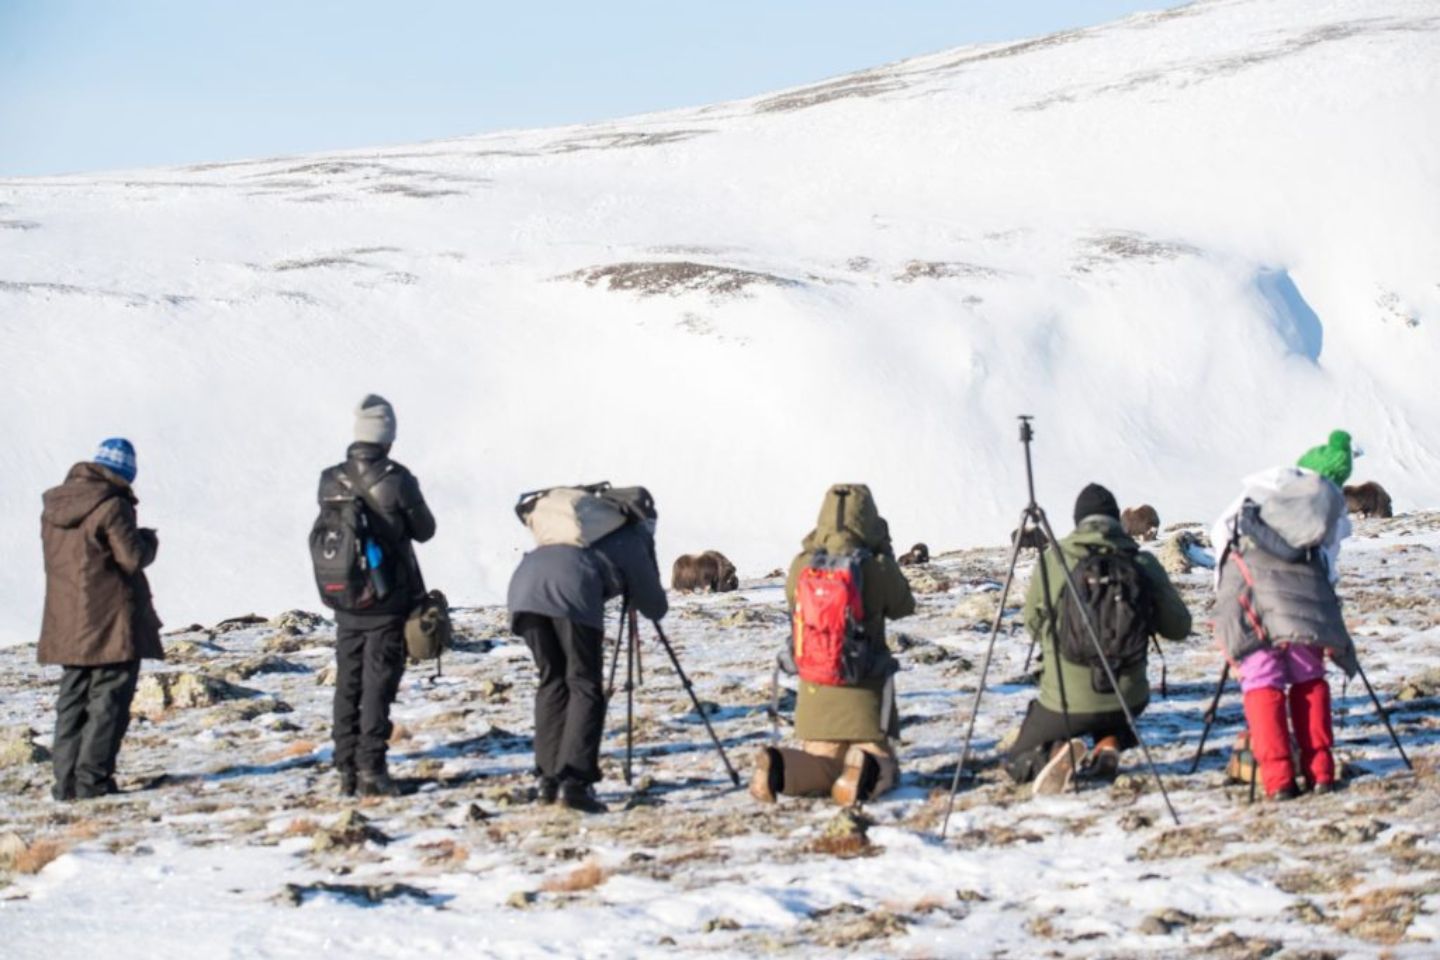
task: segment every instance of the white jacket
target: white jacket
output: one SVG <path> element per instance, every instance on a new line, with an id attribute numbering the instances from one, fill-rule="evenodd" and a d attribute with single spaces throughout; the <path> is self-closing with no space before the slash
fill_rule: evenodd
<path id="1" fill-rule="evenodd" d="M 1210 537 L 1216 560 L 1214 571 L 1215 584 L 1218 588 L 1226 553 L 1234 536 L 1238 518 L 1242 505 L 1247 499 L 1261 504 L 1288 481 L 1312 472 L 1303 468 L 1291 466 L 1278 466 L 1257 472 L 1243 479 L 1244 492 L 1230 504 L 1211 528 Z M 1347 516 L 1342 516 L 1320 549 L 1331 584 L 1338 581 L 1338 558 L 1342 542 L 1353 531 Z"/>

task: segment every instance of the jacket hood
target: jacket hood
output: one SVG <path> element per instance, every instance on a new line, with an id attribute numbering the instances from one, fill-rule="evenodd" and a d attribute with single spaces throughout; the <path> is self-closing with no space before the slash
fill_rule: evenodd
<path id="1" fill-rule="evenodd" d="M 45 492 L 43 502 L 42 521 L 63 528 L 72 528 L 77 526 L 96 509 L 111 498 L 122 496 L 133 502 L 137 501 L 128 483 L 112 471 L 94 462 L 80 462 L 71 468 L 64 483 Z"/>
<path id="2" fill-rule="evenodd" d="M 804 550 L 811 552 L 821 550 L 834 554 L 844 553 L 862 546 L 874 552 L 888 552 L 891 548 L 888 524 L 880 516 L 868 486 L 863 484 L 836 484 L 827 491 L 815 527 L 803 541 Z"/>
<path id="3" fill-rule="evenodd" d="M 1125 531 L 1120 520 L 1101 514 L 1085 517 L 1070 535 L 1064 537 L 1062 542 L 1067 546 L 1084 547 L 1106 546 L 1121 552 L 1139 552 L 1139 546 Z"/>

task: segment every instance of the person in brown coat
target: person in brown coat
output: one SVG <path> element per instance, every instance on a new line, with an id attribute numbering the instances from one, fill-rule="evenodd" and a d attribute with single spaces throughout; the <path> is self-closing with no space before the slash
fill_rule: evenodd
<path id="1" fill-rule="evenodd" d="M 58 801 L 96 797 L 118 792 L 114 777 L 116 760 L 128 723 L 142 659 L 163 659 L 160 630 L 144 568 L 154 561 L 159 541 L 154 530 L 137 526 L 132 484 L 136 470 L 135 452 L 128 441 L 116 438 L 104 441 L 93 461 L 73 465 L 64 483 L 44 493 L 41 532 L 46 575 L 46 595 L 38 655 L 40 664 L 62 666 L 53 754 L 56 782 L 52 792 Z"/>

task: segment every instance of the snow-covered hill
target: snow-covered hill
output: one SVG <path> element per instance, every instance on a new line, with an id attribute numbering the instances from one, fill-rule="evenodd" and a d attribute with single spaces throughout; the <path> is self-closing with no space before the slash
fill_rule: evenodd
<path id="1" fill-rule="evenodd" d="M 850 477 L 870 481 L 899 541 L 946 546 L 995 541 L 1012 527 L 1024 496 L 1013 415 L 1038 414 L 1040 496 L 1062 518 L 1078 485 L 1093 478 L 1173 519 L 1209 518 L 1250 469 L 1295 456 L 1335 426 L 1348 426 L 1369 451 L 1361 472 L 1387 485 L 1400 509 L 1440 501 L 1440 434 L 1433 385 L 1440 358 L 1440 14 L 1434 0 L 1216 0 L 1032 41 L 956 49 L 753 100 L 582 127 L 502 134 L 383 149 L 98 176 L 0 181 L 0 382 L 6 410 L 0 486 L 0 639 L 32 639 L 40 609 L 39 494 L 105 435 L 125 434 L 138 444 L 142 520 L 159 528 L 163 547 L 153 577 L 161 613 L 173 624 L 315 603 L 304 547 L 318 470 L 342 457 L 356 400 L 380 391 L 399 408 L 398 458 L 418 472 L 441 529 L 421 554 L 431 581 L 462 601 L 496 599 L 527 537 L 508 510 L 517 492 L 543 484 L 601 478 L 650 484 L 660 502 L 663 554 L 718 547 L 753 576 L 785 561 L 808 526 L 825 484 Z"/>

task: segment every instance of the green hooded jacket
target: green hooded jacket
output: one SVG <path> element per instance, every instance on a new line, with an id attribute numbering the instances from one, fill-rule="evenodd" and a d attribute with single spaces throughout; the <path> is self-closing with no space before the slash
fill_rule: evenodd
<path id="1" fill-rule="evenodd" d="M 1342 430 L 1335 430 L 1329 435 L 1328 442 L 1324 445 L 1311 448 L 1297 461 L 1297 466 L 1311 470 L 1327 478 L 1337 486 L 1343 486 L 1351 475 L 1353 466 L 1352 441 L 1350 434 Z"/>
<path id="2" fill-rule="evenodd" d="M 915 611 L 915 601 L 908 582 L 895 561 L 886 522 L 881 518 L 867 485 L 838 483 L 827 492 L 814 530 L 804 539 L 802 550 L 791 563 L 785 591 L 793 615 L 797 577 L 819 549 L 839 556 L 863 547 L 873 554 L 861 566 L 861 595 L 865 614 L 864 633 L 869 640 L 885 645 L 885 620 L 908 616 Z M 894 711 L 889 718 L 880 717 L 886 676 L 871 678 L 854 687 L 828 686 L 800 681 L 797 697 L 795 736 L 803 740 L 874 742 L 898 734 L 898 717 Z"/>
<path id="3" fill-rule="evenodd" d="M 1158 634 L 1166 639 L 1179 640 L 1187 637 L 1193 624 L 1190 613 L 1155 556 L 1145 552 L 1124 532 L 1120 521 L 1108 516 L 1099 515 L 1084 518 L 1072 533 L 1059 542 L 1066 560 L 1072 570 L 1090 547 L 1102 547 L 1136 555 L 1137 564 L 1152 589 Z M 1114 693 L 1097 693 L 1092 686 L 1091 668 L 1066 661 L 1056 655 L 1056 630 L 1045 622 L 1041 571 L 1038 566 L 1030 581 L 1023 614 L 1025 626 L 1031 638 L 1039 638 L 1043 652 L 1043 664 L 1040 685 L 1040 705 L 1054 712 L 1061 712 L 1060 679 L 1063 675 L 1066 704 L 1071 714 L 1108 713 L 1122 709 Z M 1147 662 L 1142 661 L 1118 674 L 1120 692 L 1131 710 L 1139 709 L 1149 700 Z M 1053 547 L 1042 554 L 1056 618 L 1064 616 L 1063 594 L 1067 582 Z"/>

